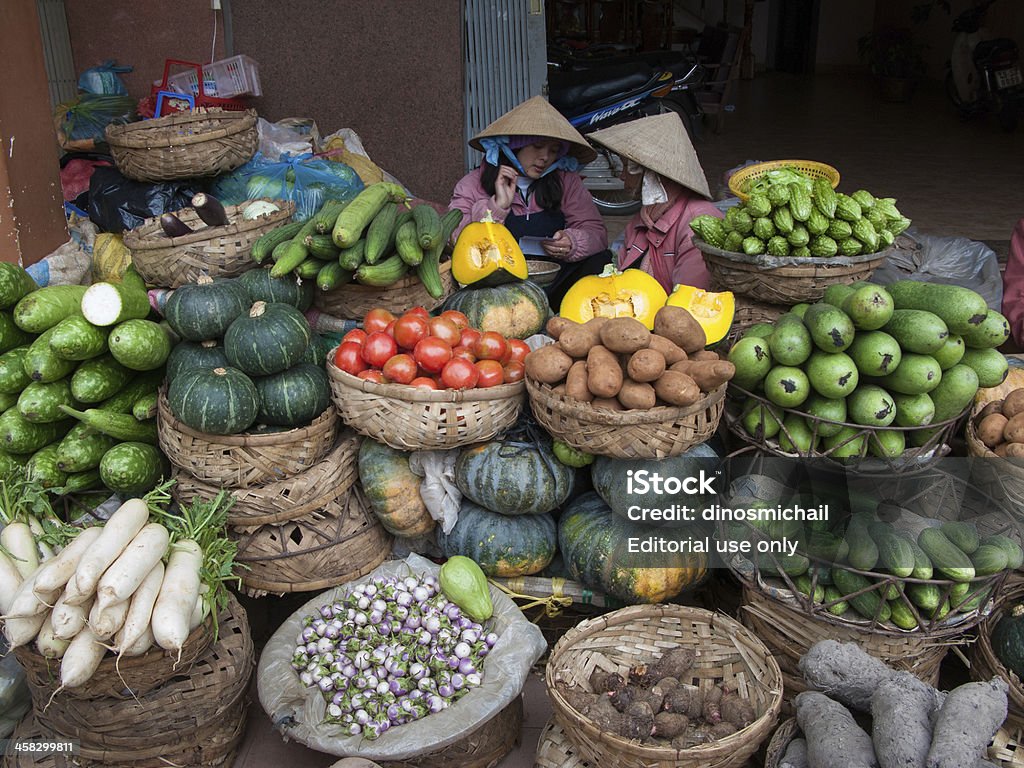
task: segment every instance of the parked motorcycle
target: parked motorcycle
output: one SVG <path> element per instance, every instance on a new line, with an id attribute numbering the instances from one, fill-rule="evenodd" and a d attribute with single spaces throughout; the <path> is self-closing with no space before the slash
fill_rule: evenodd
<path id="1" fill-rule="evenodd" d="M 1024 80 L 1020 66 L 1018 48 L 1015 42 L 1007 38 L 990 38 L 988 32 L 982 25 L 987 10 L 997 0 L 986 0 L 960 14 L 954 21 L 953 30 L 955 34 L 952 54 L 946 78 L 946 88 L 949 98 L 965 117 L 981 113 L 994 113 L 1005 132 L 1015 130 L 1024 99 Z"/>
<path id="2" fill-rule="evenodd" d="M 669 112 L 677 112 L 692 138 L 700 127 L 700 110 L 693 92 L 704 80 L 706 70 L 683 54 L 659 52 L 652 54 L 641 54 L 572 71 L 548 70 L 548 99 L 584 136 L 601 128 L 647 116 Z M 626 165 L 620 156 L 594 143 L 598 158 L 579 171 L 599 210 L 604 214 L 631 215 L 640 209 L 640 177 L 628 174 Z"/>

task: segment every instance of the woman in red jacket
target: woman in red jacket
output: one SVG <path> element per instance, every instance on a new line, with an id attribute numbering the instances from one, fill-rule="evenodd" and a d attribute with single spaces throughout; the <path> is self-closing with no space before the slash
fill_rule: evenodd
<path id="1" fill-rule="evenodd" d="M 1009 254 L 1003 282 L 1002 314 L 1009 320 L 1012 340 L 1018 349 L 1024 349 L 1024 217 L 1017 222 L 1012 235 Z"/>

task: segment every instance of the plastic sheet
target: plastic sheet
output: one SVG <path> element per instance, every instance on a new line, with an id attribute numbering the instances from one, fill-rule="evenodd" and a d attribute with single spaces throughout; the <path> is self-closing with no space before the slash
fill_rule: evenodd
<path id="1" fill-rule="evenodd" d="M 495 614 L 483 625 L 500 636 L 498 641 L 486 659 L 482 684 L 447 709 L 387 731 L 375 741 L 347 735 L 340 726 L 323 723 L 327 705 L 319 690 L 304 688 L 290 664 L 303 618 L 321 606 L 348 592 L 348 585 L 319 595 L 306 603 L 283 624 L 268 642 L 259 662 L 257 678 L 259 699 L 274 725 L 286 738 L 294 739 L 315 750 L 339 756 L 356 756 L 379 761 L 407 760 L 437 751 L 467 736 L 485 722 L 493 718 L 520 694 L 532 666 L 548 648 L 539 628 L 528 620 L 510 598 L 494 587 L 489 586 Z M 406 560 L 386 562 L 356 583 L 365 583 L 374 578 L 438 573 L 440 567 L 416 555 L 410 555 Z"/>
<path id="2" fill-rule="evenodd" d="M 462 449 L 455 449 L 446 451 L 415 451 L 410 456 L 410 470 L 415 474 L 424 478 L 420 488 L 420 495 L 432 518 L 440 524 L 445 534 L 449 534 L 457 522 L 462 500 L 462 494 L 455 482 L 455 464 Z"/>

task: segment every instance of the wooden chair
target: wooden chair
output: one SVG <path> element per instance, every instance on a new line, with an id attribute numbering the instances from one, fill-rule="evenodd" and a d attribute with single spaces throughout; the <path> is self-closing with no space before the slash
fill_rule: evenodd
<path id="1" fill-rule="evenodd" d="M 714 133 L 721 133 L 723 127 L 725 113 L 733 94 L 735 83 L 740 74 L 742 49 L 746 32 L 744 28 L 720 25 L 713 27 L 705 27 L 697 51 L 698 60 L 709 74 L 701 89 L 695 93 L 699 105 L 703 113 L 714 117 Z"/>

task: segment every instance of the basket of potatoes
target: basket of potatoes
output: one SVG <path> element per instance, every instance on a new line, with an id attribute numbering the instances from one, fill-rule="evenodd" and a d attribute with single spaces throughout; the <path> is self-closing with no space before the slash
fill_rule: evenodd
<path id="1" fill-rule="evenodd" d="M 1024 369 L 1011 367 L 1005 381 L 997 387 L 979 390 L 972 415 L 967 424 L 965 434 L 968 455 L 984 460 L 975 460 L 971 466 L 971 479 L 985 491 L 999 498 L 1006 496 L 1024 505 Z"/>
<path id="2" fill-rule="evenodd" d="M 705 350 L 706 336 L 698 321 L 683 307 L 665 306 L 656 313 L 652 330 L 633 317 L 606 318 L 596 317 L 580 324 L 563 317 L 552 318 L 545 329 L 556 341 L 531 352 L 526 359 L 526 384 L 534 417 L 552 436 L 585 453 L 621 458 L 658 459 L 678 455 L 713 436 L 723 412 L 726 385 L 736 368 L 713 351 Z"/>

